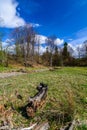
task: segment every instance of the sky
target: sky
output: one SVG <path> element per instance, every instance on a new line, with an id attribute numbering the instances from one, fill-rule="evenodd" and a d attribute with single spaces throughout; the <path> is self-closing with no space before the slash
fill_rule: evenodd
<path id="1" fill-rule="evenodd" d="M 55 35 L 58 37 L 57 42 L 59 44 L 63 44 L 64 41 L 68 42 L 68 43 L 74 47 L 82 43 L 86 40 L 87 40 L 87 0 L 0 0 L 0 31 L 2 31 L 4 35 L 3 44 L 5 44 L 5 42 L 8 38 L 9 40 L 9 35 L 12 31 L 15 28 L 19 26 L 23 26 L 26 24 L 32 24 L 32 26 L 36 28 L 37 31 L 41 37 L 42 41 L 40 42 L 44 42 L 44 39 L 48 36 Z"/>

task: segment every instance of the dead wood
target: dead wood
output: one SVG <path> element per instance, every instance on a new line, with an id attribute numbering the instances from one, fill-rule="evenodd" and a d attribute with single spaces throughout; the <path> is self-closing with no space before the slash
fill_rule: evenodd
<path id="1" fill-rule="evenodd" d="M 50 127 L 48 122 L 44 122 L 42 123 L 37 125 L 33 130 L 48 130 Z"/>
<path id="2" fill-rule="evenodd" d="M 64 128 L 60 128 L 60 130 L 73 130 L 75 125 L 76 125 L 76 121 L 74 119 L 73 121 L 68 124 L 69 125 L 64 126 Z"/>
<path id="3" fill-rule="evenodd" d="M 45 102 L 46 96 L 47 96 L 47 92 L 48 88 L 47 85 L 46 85 L 42 83 L 40 83 L 40 84 L 37 88 L 38 92 L 32 97 L 29 97 L 29 102 L 26 108 L 27 115 L 31 117 L 33 117 L 38 108 L 42 107 Z"/>
<path id="4" fill-rule="evenodd" d="M 33 124 L 32 126 L 25 128 L 19 129 L 22 130 L 34 130 L 35 126 L 36 128 L 37 123 Z"/>
<path id="5" fill-rule="evenodd" d="M 18 128 L 18 129 L 16 129 L 16 130 L 48 130 L 50 127 L 48 122 L 39 123 L 40 124 L 36 123 L 30 126 L 30 127 L 27 127 L 27 128 Z M 15 129 L 14 130 L 15 130 Z"/>
<path id="6" fill-rule="evenodd" d="M 14 127 L 14 130 L 48 130 L 50 127 L 48 122 L 44 122 L 42 123 L 38 123 L 40 124 L 36 123 L 34 124 L 29 127 L 23 128 L 17 128 L 15 129 Z M 11 128 L 7 125 L 5 126 L 0 127 L 0 130 L 11 130 Z"/>

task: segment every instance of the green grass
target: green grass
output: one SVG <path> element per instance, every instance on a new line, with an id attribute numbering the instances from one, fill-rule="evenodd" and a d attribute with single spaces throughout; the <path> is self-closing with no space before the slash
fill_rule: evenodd
<path id="1" fill-rule="evenodd" d="M 22 69 L 28 72 L 31 71 L 42 69 L 47 69 L 47 67 L 41 66 L 37 67 L 39 66 L 31 67 L 25 67 L 21 65 L 15 65 L 15 66 L 11 64 L 7 67 L 5 67 L 0 65 L 0 73 L 4 72 L 8 72 L 17 71 L 21 69 Z"/>
<path id="2" fill-rule="evenodd" d="M 13 67 L 4 67 L 0 65 L 0 72 L 7 72 L 13 69 L 11 68 Z"/>
<path id="3" fill-rule="evenodd" d="M 72 120 L 73 118 L 82 120 L 86 120 L 87 116 L 87 68 L 74 67 L 74 68 L 67 67 L 65 68 L 61 68 L 54 71 L 50 71 L 35 73 L 23 75 L 12 77 L 7 78 L 3 79 L 0 79 L 0 97 L 3 97 L 3 99 L 4 100 L 0 101 L 0 104 L 7 104 L 9 108 L 10 106 L 11 101 L 14 105 L 16 109 L 16 113 L 14 113 L 13 120 L 14 126 L 29 126 L 30 121 L 31 122 L 35 122 L 40 116 L 41 120 L 49 120 L 50 126 L 51 126 L 50 130 L 54 130 L 59 128 L 59 127 L 64 125 L 68 122 Z M 33 96 L 36 92 L 36 87 L 40 82 L 44 82 L 44 83 L 48 84 L 48 94 L 47 98 L 46 103 L 43 108 L 38 111 L 33 119 L 26 119 L 26 118 L 22 116 L 21 112 L 19 109 L 19 107 L 24 106 L 27 102 L 27 100 L 29 96 Z M 15 90 L 19 90 L 18 91 L 23 97 L 23 102 L 16 99 L 15 94 Z M 59 119 L 59 115 L 61 115 L 60 117 Z M 66 115 L 65 116 L 65 117 L 62 116 Z M 80 129 L 79 127 L 78 130 Z"/>
<path id="4" fill-rule="evenodd" d="M 84 125 L 78 127 L 78 130 L 87 130 L 87 125 L 86 125 L 82 124 Z"/>

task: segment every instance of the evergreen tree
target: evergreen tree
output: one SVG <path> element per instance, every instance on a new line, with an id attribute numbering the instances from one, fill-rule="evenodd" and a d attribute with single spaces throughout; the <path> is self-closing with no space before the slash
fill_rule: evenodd
<path id="1" fill-rule="evenodd" d="M 53 57 L 53 65 L 55 66 L 59 66 L 60 64 L 60 58 L 58 50 L 58 47 L 56 45 L 55 50 Z"/>
<path id="2" fill-rule="evenodd" d="M 62 53 L 63 63 L 64 65 L 68 65 L 69 59 L 70 53 L 69 55 L 68 48 L 68 43 L 66 42 L 65 41 Z"/>

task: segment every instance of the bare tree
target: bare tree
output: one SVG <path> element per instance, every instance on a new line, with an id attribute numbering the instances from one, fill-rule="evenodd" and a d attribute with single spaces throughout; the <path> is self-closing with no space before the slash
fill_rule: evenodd
<path id="1" fill-rule="evenodd" d="M 58 38 L 54 35 L 51 36 L 46 39 L 46 41 L 50 54 L 50 65 L 52 68 L 53 57 L 53 53 L 55 49 L 55 40 Z"/>
<path id="2" fill-rule="evenodd" d="M 2 44 L 3 33 L 1 31 L 0 33 L 0 64 L 3 65 L 4 58 L 4 54 Z"/>
<path id="3" fill-rule="evenodd" d="M 31 52 L 32 62 L 34 62 L 34 58 L 35 50 L 35 42 L 36 44 L 35 39 L 35 33 L 33 32 L 31 36 L 31 44 L 32 48 Z"/>
<path id="4" fill-rule="evenodd" d="M 15 39 L 16 51 L 16 55 L 20 57 L 20 55 L 24 57 L 24 59 L 25 65 L 29 59 L 30 60 L 29 58 L 31 57 L 33 60 L 34 55 L 34 51 L 35 39 L 35 32 L 33 28 L 33 27 L 26 25 L 24 27 L 20 27 L 15 29 L 13 33 L 13 35 Z"/>
<path id="5" fill-rule="evenodd" d="M 37 48 L 38 60 L 38 64 L 40 61 L 40 46 L 41 36 L 40 35 L 36 35 L 35 39 L 36 41 Z"/>
<path id="6" fill-rule="evenodd" d="M 85 40 L 83 44 L 84 52 L 84 57 L 87 58 L 87 40 L 86 41 Z"/>
<path id="7" fill-rule="evenodd" d="M 81 57 L 81 48 L 79 46 L 77 48 L 78 56 L 79 60 Z"/>

